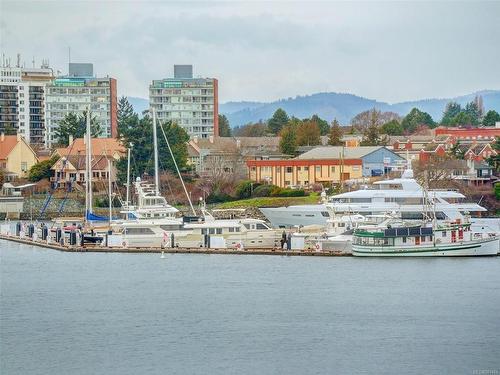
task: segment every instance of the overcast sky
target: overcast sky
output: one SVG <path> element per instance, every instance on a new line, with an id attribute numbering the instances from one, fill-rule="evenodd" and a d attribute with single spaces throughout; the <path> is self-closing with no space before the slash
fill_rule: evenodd
<path id="1" fill-rule="evenodd" d="M 173 76 L 173 64 L 194 64 L 194 75 L 219 78 L 221 102 L 233 100 L 254 100 L 265 101 L 325 91 L 347 92 L 375 99 L 393 102 L 431 97 L 451 97 L 483 89 L 500 89 L 500 2 L 433 3 L 327 2 L 218 3 L 210 2 L 175 3 L 139 1 L 79 2 L 69 1 L 37 2 L 0 0 L 1 50 L 14 61 L 17 52 L 29 66 L 34 55 L 38 66 L 42 58 L 48 59 L 54 68 L 66 73 L 70 45 L 72 62 L 93 62 L 97 75 L 109 75 L 117 78 L 119 94 L 147 98 L 150 80 Z"/>

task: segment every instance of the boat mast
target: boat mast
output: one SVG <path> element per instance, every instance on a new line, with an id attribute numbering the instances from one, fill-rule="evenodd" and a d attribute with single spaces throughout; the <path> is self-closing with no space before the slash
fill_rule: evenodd
<path id="1" fill-rule="evenodd" d="M 153 126 L 154 149 L 154 156 L 155 178 L 155 194 L 159 196 L 159 176 L 158 157 L 158 151 L 157 136 L 156 119 L 156 115 L 155 110 L 156 109 L 152 108 Z"/>
<path id="2" fill-rule="evenodd" d="M 130 204 L 129 198 L 130 194 L 130 163 L 131 151 L 132 143 L 130 143 L 128 150 L 127 172 L 127 176 L 126 195 L 126 202 L 127 210 Z"/>
<path id="3" fill-rule="evenodd" d="M 87 107 L 86 120 L 86 199 L 85 220 L 86 223 L 88 214 L 92 212 L 92 171 L 91 173 L 92 168 L 91 164 L 92 160 L 91 131 L 90 116 L 90 109 L 91 108 Z"/>
<path id="4" fill-rule="evenodd" d="M 194 208 L 189 194 L 188 193 L 181 174 L 175 159 L 173 152 L 171 148 L 167 137 L 162 125 L 159 125 L 168 148 L 174 164 L 182 185 L 187 198 L 191 209 L 194 215 L 196 216 L 196 212 Z"/>
<path id="5" fill-rule="evenodd" d="M 108 164 L 108 183 L 109 195 L 108 199 L 109 203 L 109 222 L 111 225 L 112 217 L 112 190 L 111 171 L 111 161 L 108 156 L 107 160 Z"/>

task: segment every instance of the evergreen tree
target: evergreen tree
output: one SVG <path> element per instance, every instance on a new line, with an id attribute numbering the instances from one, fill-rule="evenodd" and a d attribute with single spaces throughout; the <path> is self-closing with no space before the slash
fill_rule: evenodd
<path id="1" fill-rule="evenodd" d="M 336 118 L 335 118 L 332 123 L 330 130 L 328 144 L 334 146 L 342 146 L 343 144 L 342 138 L 343 134 L 342 130 L 339 123 Z"/>
<path id="2" fill-rule="evenodd" d="M 318 124 L 312 121 L 308 120 L 303 122 L 298 126 L 296 131 L 297 135 L 297 146 L 313 146 L 321 144 L 320 135 L 320 130 Z"/>
<path id="3" fill-rule="evenodd" d="M 73 136 L 74 139 L 79 138 L 83 138 L 86 132 L 87 110 L 85 110 L 80 116 L 72 112 L 68 113 L 62 120 L 58 122 L 58 125 L 54 133 L 55 134 L 56 144 L 60 146 L 67 146 L 69 142 L 69 135 Z M 90 113 L 90 117 L 91 137 L 95 138 L 101 135 L 102 131 L 98 122 L 97 118 Z"/>
<path id="4" fill-rule="evenodd" d="M 51 177 L 51 169 L 58 160 L 60 158 L 56 155 L 50 159 L 39 162 L 33 165 L 30 169 L 28 173 L 28 180 L 32 182 L 37 182 L 45 178 L 47 179 Z"/>
<path id="5" fill-rule="evenodd" d="M 322 119 L 316 114 L 314 114 L 311 118 L 310 120 L 318 125 L 320 131 L 320 135 L 325 135 L 329 134 L 330 128 L 327 121 L 326 121 Z"/>
<path id="6" fill-rule="evenodd" d="M 295 128 L 289 125 L 283 128 L 280 133 L 281 138 L 279 143 L 280 153 L 287 155 L 294 155 L 296 151 L 297 145 L 297 138 Z"/>
<path id="7" fill-rule="evenodd" d="M 413 108 L 403 119 L 401 123 L 402 127 L 403 127 L 404 131 L 410 134 L 416 131 L 419 125 L 426 125 L 432 128 L 436 125 L 432 118 L 428 113 L 421 111 L 417 108 Z"/>
<path id="8" fill-rule="evenodd" d="M 287 114 L 283 109 L 279 108 L 274 112 L 274 113 L 271 119 L 268 120 L 268 126 L 270 131 L 274 134 L 279 134 L 279 133 L 284 126 L 288 123 L 289 119 L 288 115 Z"/>
<path id="9" fill-rule="evenodd" d="M 461 126 L 468 125 L 473 125 L 475 121 L 472 115 L 469 113 L 465 111 L 461 111 L 453 120 L 453 124 L 456 125 L 463 125 Z"/>
<path id="10" fill-rule="evenodd" d="M 470 125 L 478 125 L 480 121 L 481 113 L 477 103 L 474 101 L 471 102 L 466 104 L 466 106 L 464 112 L 469 116 L 470 120 L 471 120 Z"/>
<path id="11" fill-rule="evenodd" d="M 133 107 L 125 96 L 123 96 L 119 99 L 118 104 L 117 118 L 118 126 L 118 134 L 121 138 L 124 132 L 126 132 L 128 128 L 128 124 L 129 124 L 133 116 L 137 116 L 134 112 Z"/>
<path id="12" fill-rule="evenodd" d="M 448 126 L 454 125 L 453 119 L 460 113 L 462 109 L 460 105 L 461 104 L 459 104 L 455 102 L 448 102 L 443 113 L 443 116 L 440 124 Z"/>
<path id="13" fill-rule="evenodd" d="M 485 126 L 495 126 L 496 121 L 497 122 L 500 122 L 500 114 L 494 110 L 489 110 L 484 117 L 482 121 L 482 124 Z"/>
<path id="14" fill-rule="evenodd" d="M 230 137 L 231 135 L 231 130 L 229 122 L 226 116 L 222 114 L 219 114 L 218 117 L 219 131 L 218 135 L 222 137 Z"/>
<path id="15" fill-rule="evenodd" d="M 132 144 L 131 155 L 131 177 L 141 177 L 145 172 L 150 176 L 154 174 L 154 150 L 152 118 L 147 114 L 139 120 L 137 116 L 130 118 L 132 123 L 123 137 L 123 142 L 126 146 Z M 185 130 L 176 124 L 169 121 L 162 124 L 157 120 L 158 151 L 159 157 L 159 166 L 161 170 L 167 170 L 176 173 L 175 166 L 165 141 L 161 127 L 163 127 L 178 166 L 180 170 L 185 170 L 187 166 L 187 144 L 189 137 Z M 118 178 L 122 181 L 126 181 L 127 165 L 127 158 L 122 158 L 117 162 L 118 174 Z"/>
<path id="16" fill-rule="evenodd" d="M 404 130 L 400 122 L 394 119 L 382 125 L 381 130 L 382 133 L 388 135 L 402 135 L 404 131 Z"/>

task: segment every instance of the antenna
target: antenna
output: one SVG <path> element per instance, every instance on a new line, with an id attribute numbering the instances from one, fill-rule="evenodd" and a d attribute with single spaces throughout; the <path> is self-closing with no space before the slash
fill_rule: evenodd
<path id="1" fill-rule="evenodd" d="M 68 63 L 71 63 L 71 48 L 72 47 L 68 46 Z"/>

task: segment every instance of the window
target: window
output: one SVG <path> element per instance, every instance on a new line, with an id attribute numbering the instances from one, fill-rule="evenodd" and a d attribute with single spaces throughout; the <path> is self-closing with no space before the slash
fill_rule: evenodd
<path id="1" fill-rule="evenodd" d="M 262 230 L 266 230 L 269 229 L 267 226 L 261 223 L 257 223 L 256 225 L 256 229 Z"/>
<path id="2" fill-rule="evenodd" d="M 420 242 L 425 242 L 426 238 L 425 236 L 421 236 L 420 240 L 422 241 Z"/>
<path id="3" fill-rule="evenodd" d="M 442 231 L 442 237 L 446 237 L 446 231 Z"/>
<path id="4" fill-rule="evenodd" d="M 407 238 L 406 237 L 402 237 L 402 242 L 405 243 L 407 242 Z"/>
<path id="5" fill-rule="evenodd" d="M 331 172 L 335 172 L 335 166 L 331 166 Z"/>
<path id="6" fill-rule="evenodd" d="M 222 228 L 216 228 L 216 234 L 222 234 Z"/>
<path id="7" fill-rule="evenodd" d="M 28 171 L 27 170 L 27 162 L 21 162 L 21 170 L 24 172 Z"/>
<path id="8" fill-rule="evenodd" d="M 139 228 L 125 228 L 125 232 L 126 234 L 143 235 L 151 235 L 155 233 L 149 228 L 143 228 L 137 227 Z"/>
<path id="9" fill-rule="evenodd" d="M 321 166 L 316 166 L 315 169 L 316 173 L 321 174 Z"/>
<path id="10" fill-rule="evenodd" d="M 304 169 L 304 171 L 309 171 L 309 167 L 307 166 L 305 166 Z"/>
<path id="11" fill-rule="evenodd" d="M 293 168 L 291 167 L 286 167 L 286 173 L 292 173 L 293 172 Z"/>
<path id="12" fill-rule="evenodd" d="M 323 217 L 330 217 L 329 212 L 326 211 L 322 211 L 321 214 Z"/>

